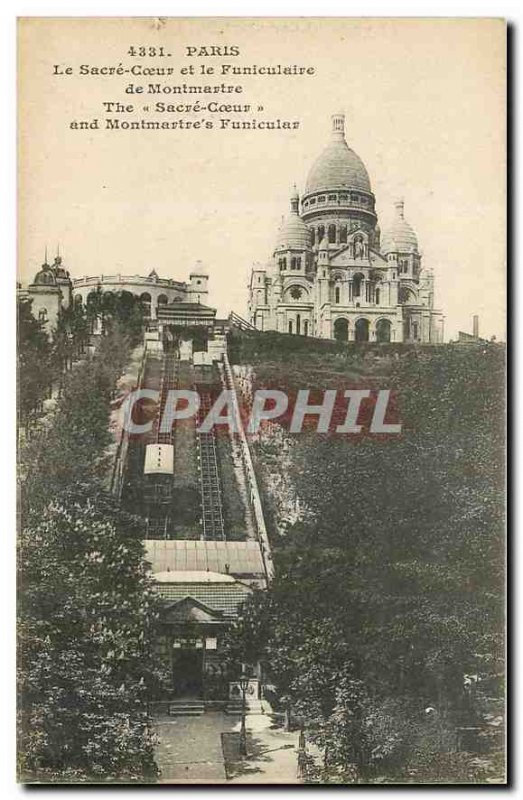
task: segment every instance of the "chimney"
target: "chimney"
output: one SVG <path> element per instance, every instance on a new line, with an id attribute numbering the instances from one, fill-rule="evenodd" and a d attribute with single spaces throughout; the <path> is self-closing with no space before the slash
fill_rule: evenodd
<path id="1" fill-rule="evenodd" d="M 473 319 L 473 335 L 475 338 L 479 338 L 479 316 L 474 314 Z"/>

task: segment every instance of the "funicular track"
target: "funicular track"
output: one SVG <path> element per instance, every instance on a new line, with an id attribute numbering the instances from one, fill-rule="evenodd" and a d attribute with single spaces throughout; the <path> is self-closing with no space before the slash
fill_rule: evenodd
<path id="1" fill-rule="evenodd" d="M 147 512 L 146 523 L 146 539 L 164 539 L 169 537 L 169 532 L 173 499 L 173 475 L 167 475 L 148 482 L 145 488 L 145 495 Z M 153 422 L 150 443 L 171 445 L 174 449 L 174 433 L 172 428 L 168 431 L 161 431 L 161 423 L 163 419 L 169 391 L 178 387 L 178 363 L 173 352 L 168 352 L 163 355 L 160 383 L 160 395 L 157 413 Z"/>
<path id="2" fill-rule="evenodd" d="M 202 513 L 203 540 L 225 540 L 225 535 L 223 513 L 222 492 L 214 432 L 197 432 L 197 437 L 200 472 L 200 485 Z M 199 423 L 205 418 L 211 408 L 212 402 L 210 393 L 204 389 L 200 387 L 200 398 Z"/>

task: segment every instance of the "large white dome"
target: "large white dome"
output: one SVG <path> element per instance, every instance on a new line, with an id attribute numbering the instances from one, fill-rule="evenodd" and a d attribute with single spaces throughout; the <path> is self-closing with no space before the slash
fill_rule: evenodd
<path id="1" fill-rule="evenodd" d="M 370 193 L 372 192 L 370 181 L 366 168 L 359 156 L 347 145 L 344 132 L 344 115 L 334 115 L 333 120 L 333 127 L 332 140 L 311 167 L 307 180 L 305 194 L 313 193 L 318 191 L 336 189 L 355 189 Z"/>

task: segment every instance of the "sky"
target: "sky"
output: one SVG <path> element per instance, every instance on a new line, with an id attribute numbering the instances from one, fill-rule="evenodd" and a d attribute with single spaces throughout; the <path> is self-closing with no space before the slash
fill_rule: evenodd
<path id="1" fill-rule="evenodd" d="M 506 182 L 505 147 L 505 26 L 501 20 L 431 19 L 199 19 L 106 18 L 23 19 L 19 26 L 19 277 L 28 283 L 42 264 L 46 246 L 51 259 L 58 245 L 71 275 L 147 274 L 154 268 L 162 276 L 184 281 L 198 259 L 210 271 L 209 301 L 222 317 L 232 310 L 245 316 L 250 267 L 270 258 L 281 216 L 287 212 L 293 183 L 302 192 L 310 166 L 329 141 L 332 113 L 345 112 L 347 142 L 365 162 L 375 196 L 382 234 L 392 217 L 394 199 L 404 197 L 406 217 L 418 235 L 424 265 L 434 268 L 437 306 L 445 312 L 445 339 L 455 338 L 459 330 L 472 331 L 472 315 L 479 314 L 481 336 L 505 339 Z M 128 85 L 222 83 L 244 87 L 241 94 L 211 96 L 214 101 L 252 105 L 252 113 L 142 114 L 144 103 L 194 103 L 196 96 L 126 94 Z M 103 129 L 106 119 L 213 120 L 213 130 L 116 131 Z M 313 76 L 218 76 L 222 63 L 236 66 L 293 65 L 315 68 Z M 215 128 L 221 118 L 300 121 L 297 131 L 222 131 Z M 172 77 L 79 75 L 79 66 L 174 67 Z M 186 48 L 239 47 L 240 55 L 186 55 Z M 129 47 L 164 47 L 165 57 L 130 56 Z M 181 76 L 178 71 L 191 65 L 215 68 L 214 76 Z M 102 104 L 112 101 L 135 105 L 132 113 L 107 113 Z M 74 130 L 70 122 L 98 120 L 99 129 Z M 52 74 L 71 66 L 74 74 Z"/>

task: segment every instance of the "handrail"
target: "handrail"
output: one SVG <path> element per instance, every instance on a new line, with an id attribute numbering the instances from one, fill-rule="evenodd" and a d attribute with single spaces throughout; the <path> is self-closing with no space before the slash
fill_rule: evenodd
<path id="1" fill-rule="evenodd" d="M 224 370 L 227 384 L 231 391 L 232 405 L 246 472 L 247 479 L 250 490 L 250 496 L 260 548 L 268 582 L 274 577 L 274 567 L 272 558 L 271 549 L 264 518 L 262 505 L 253 463 L 248 442 L 245 433 L 240 413 L 234 378 L 226 349 L 223 354 Z"/>

